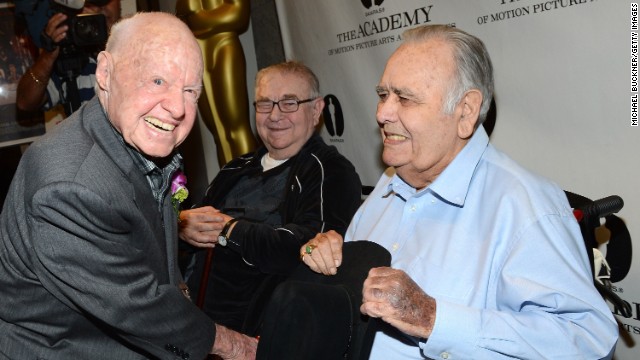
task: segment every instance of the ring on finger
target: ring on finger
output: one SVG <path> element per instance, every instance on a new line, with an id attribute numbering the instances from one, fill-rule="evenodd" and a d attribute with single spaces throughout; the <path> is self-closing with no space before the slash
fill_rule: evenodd
<path id="1" fill-rule="evenodd" d="M 307 244 L 305 248 L 305 254 L 311 255 L 313 250 L 316 248 L 316 245 L 311 244 Z"/>

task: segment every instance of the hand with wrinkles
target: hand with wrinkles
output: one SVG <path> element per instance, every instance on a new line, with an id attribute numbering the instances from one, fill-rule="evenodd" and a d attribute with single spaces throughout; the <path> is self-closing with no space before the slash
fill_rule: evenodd
<path id="1" fill-rule="evenodd" d="M 226 223 L 233 218 L 210 206 L 206 206 L 198 208 L 183 210 L 180 212 L 179 235 L 181 239 L 194 246 L 202 248 L 214 248 L 218 241 L 218 236 Z M 234 223 L 227 234 L 230 235 L 234 225 Z"/>
<path id="2" fill-rule="evenodd" d="M 312 269 L 313 271 L 327 275 L 336 275 L 337 269 L 342 263 L 342 249 L 343 239 L 340 234 L 332 230 L 325 233 L 320 233 L 301 247 L 300 252 L 302 261 Z"/>
<path id="3" fill-rule="evenodd" d="M 256 338 L 250 337 L 232 330 L 220 325 L 216 324 L 216 338 L 211 353 L 216 355 L 223 360 L 255 360 L 258 341 Z"/>
<path id="4" fill-rule="evenodd" d="M 360 309 L 363 314 L 383 320 L 406 334 L 421 338 L 429 338 L 435 324 L 436 308 L 436 300 L 428 295 L 403 271 L 387 267 L 372 268 L 363 286 L 363 303 Z"/>

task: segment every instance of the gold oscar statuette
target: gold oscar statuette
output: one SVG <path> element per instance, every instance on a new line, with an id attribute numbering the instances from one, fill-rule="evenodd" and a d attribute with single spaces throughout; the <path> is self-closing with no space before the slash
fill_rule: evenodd
<path id="1" fill-rule="evenodd" d="M 214 136 L 219 164 L 221 166 L 237 156 L 253 151 L 257 145 L 257 141 L 251 129 L 246 80 L 246 63 L 239 37 L 248 28 L 250 17 L 250 0 L 176 0 L 176 14 L 186 22 L 198 40 L 202 50 L 204 59 L 203 92 L 199 101 L 199 110 L 203 121 Z"/>

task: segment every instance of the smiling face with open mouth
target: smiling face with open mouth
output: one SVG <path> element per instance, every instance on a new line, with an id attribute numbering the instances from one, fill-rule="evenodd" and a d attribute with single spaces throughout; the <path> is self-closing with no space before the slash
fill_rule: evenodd
<path id="1" fill-rule="evenodd" d="M 445 113 L 444 105 L 448 90 L 454 79 L 455 62 L 450 45 L 438 39 L 434 39 L 423 43 L 409 43 L 400 47 L 389 60 L 376 90 L 379 98 L 376 116 L 383 140 L 383 160 L 386 165 L 395 167 L 397 173 L 405 182 L 418 189 L 429 186 L 448 165 L 465 145 L 470 135 L 464 119 L 465 106 L 458 104 L 452 114 Z"/>
<path id="2" fill-rule="evenodd" d="M 183 142 L 193 126 L 197 110 L 197 100 L 200 94 L 202 78 L 202 56 L 197 43 L 187 28 L 180 25 L 174 27 L 165 25 L 146 24 L 144 32 L 153 33 L 155 37 L 133 35 L 125 47 L 120 47 L 99 55 L 96 77 L 101 89 L 101 101 L 113 125 L 122 135 L 125 141 L 140 152 L 152 158 L 159 158 L 169 156 L 175 148 Z"/>

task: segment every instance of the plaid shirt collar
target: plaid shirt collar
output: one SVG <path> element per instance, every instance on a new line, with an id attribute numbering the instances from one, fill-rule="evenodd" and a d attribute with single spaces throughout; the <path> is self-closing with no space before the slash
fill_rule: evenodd
<path id="1" fill-rule="evenodd" d="M 125 142 L 121 134 L 112 127 L 113 131 L 116 133 L 117 137 L 131 156 L 135 165 L 144 175 L 148 182 L 153 195 L 160 209 L 162 209 L 163 204 L 166 193 L 170 187 L 172 174 L 182 166 L 182 157 L 176 150 L 170 157 L 163 159 L 164 166 L 160 167 L 156 162 L 150 160 Z"/>

